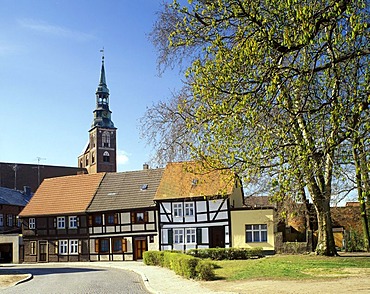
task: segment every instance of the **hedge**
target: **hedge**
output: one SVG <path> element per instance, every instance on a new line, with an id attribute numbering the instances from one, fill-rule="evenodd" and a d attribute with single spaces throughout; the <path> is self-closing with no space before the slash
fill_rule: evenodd
<path id="1" fill-rule="evenodd" d="M 204 259 L 208 258 L 214 260 L 233 260 L 242 259 L 259 258 L 264 256 L 263 253 L 262 248 L 254 248 L 250 249 L 240 248 L 210 248 L 208 249 L 192 249 L 186 252 L 186 254 L 196 257 Z"/>
<path id="2" fill-rule="evenodd" d="M 215 278 L 214 267 L 212 263 L 193 256 L 181 253 L 168 251 L 146 251 L 143 256 L 143 260 L 144 264 L 149 265 L 154 265 L 168 268 L 172 270 L 177 274 L 189 279 L 212 280 Z"/>

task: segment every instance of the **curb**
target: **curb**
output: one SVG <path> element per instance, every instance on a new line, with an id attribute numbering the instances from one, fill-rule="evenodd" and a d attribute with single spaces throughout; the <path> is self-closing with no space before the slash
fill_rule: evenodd
<path id="1" fill-rule="evenodd" d="M 29 275 L 25 278 L 21 280 L 16 282 L 16 283 L 13 284 L 13 286 L 26 282 L 32 279 L 33 279 L 33 275 L 31 274 L 27 274 Z"/>

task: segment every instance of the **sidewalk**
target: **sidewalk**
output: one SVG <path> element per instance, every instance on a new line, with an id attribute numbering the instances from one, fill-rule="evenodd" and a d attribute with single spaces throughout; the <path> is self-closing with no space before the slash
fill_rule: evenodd
<path id="1" fill-rule="evenodd" d="M 216 293 L 223 294 L 230 294 L 234 292 L 214 292 L 202 286 L 199 282 L 183 278 L 177 275 L 172 271 L 166 268 L 155 266 L 145 266 L 142 262 L 128 261 L 122 262 L 97 262 L 83 263 L 87 265 L 101 267 L 107 267 L 118 268 L 133 271 L 141 275 L 147 289 L 152 293 L 160 294 L 173 293 L 175 288 L 177 294 L 201 293 L 204 294 Z M 78 265 L 82 263 L 76 263 Z"/>

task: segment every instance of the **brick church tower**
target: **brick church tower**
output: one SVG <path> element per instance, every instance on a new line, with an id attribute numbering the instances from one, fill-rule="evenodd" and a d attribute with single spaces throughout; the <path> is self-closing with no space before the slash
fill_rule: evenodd
<path id="1" fill-rule="evenodd" d="M 94 111 L 93 110 L 94 116 L 93 122 L 89 131 L 89 140 L 83 154 L 78 157 L 78 166 L 81 168 L 86 168 L 89 174 L 101 172 L 116 172 L 117 168 L 116 157 L 116 129 L 111 119 L 111 112 L 109 108 L 109 90 L 106 83 L 104 63 L 104 54 L 102 57 L 102 63 L 99 84 L 96 91 L 96 107 Z"/>

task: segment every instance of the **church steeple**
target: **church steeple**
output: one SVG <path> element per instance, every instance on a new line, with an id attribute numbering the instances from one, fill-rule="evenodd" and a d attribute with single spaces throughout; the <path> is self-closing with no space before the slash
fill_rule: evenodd
<path id="1" fill-rule="evenodd" d="M 79 167 L 86 168 L 88 173 L 107 172 L 116 172 L 117 168 L 116 157 L 116 129 L 111 119 L 111 112 L 109 108 L 109 90 L 106 83 L 104 57 L 103 53 L 99 83 L 95 93 L 96 97 L 96 106 L 94 112 L 93 110 L 94 116 L 93 122 L 89 131 L 89 141 L 85 149 L 83 154 L 78 157 L 78 161 Z M 104 49 L 100 51 L 104 53 Z"/>
<path id="2" fill-rule="evenodd" d="M 114 125 L 111 119 L 111 112 L 109 108 L 109 90 L 106 83 L 105 71 L 104 58 L 104 53 L 102 57 L 102 62 L 100 76 L 99 84 L 96 90 L 96 108 L 94 111 L 94 118 L 91 128 L 97 127 L 114 128 Z"/>

